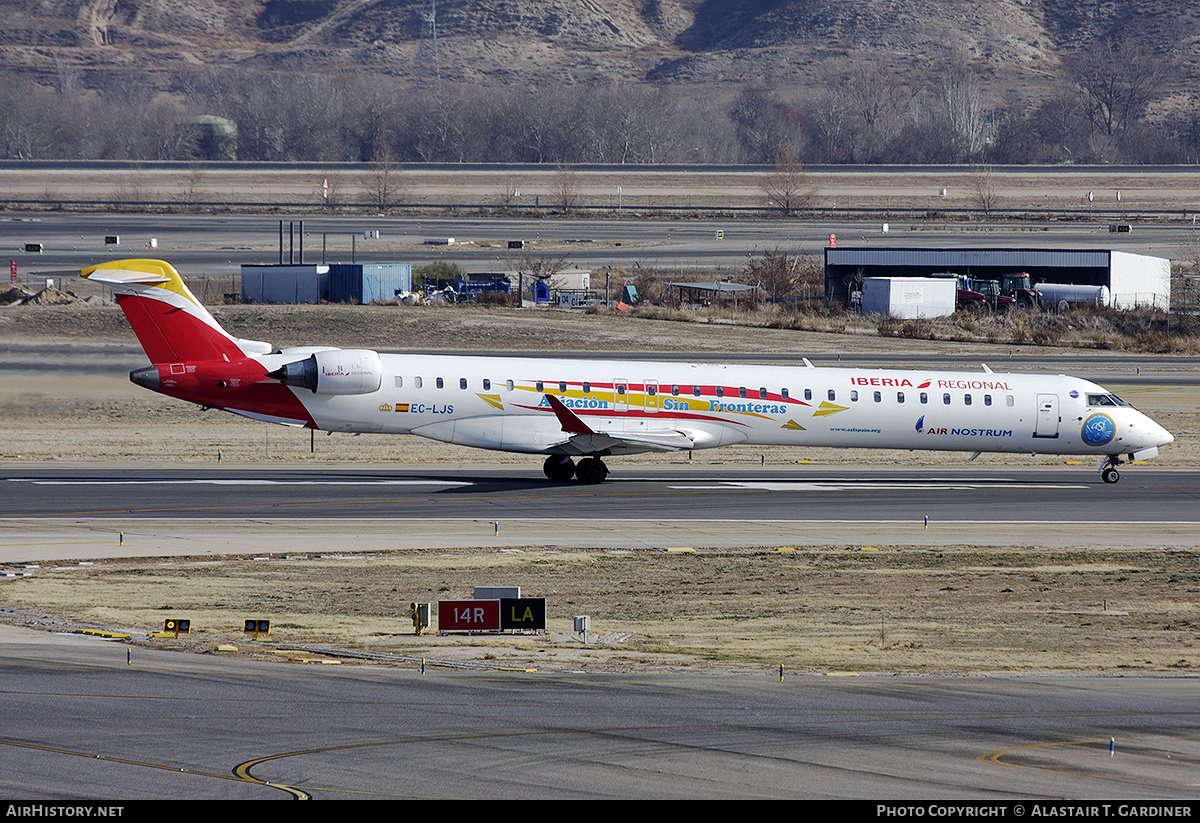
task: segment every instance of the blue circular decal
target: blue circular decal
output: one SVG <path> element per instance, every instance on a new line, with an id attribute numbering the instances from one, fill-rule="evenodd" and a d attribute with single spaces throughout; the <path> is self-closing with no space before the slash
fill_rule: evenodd
<path id="1" fill-rule="evenodd" d="M 1081 431 L 1081 437 L 1084 443 L 1090 446 L 1098 447 L 1106 445 L 1115 437 L 1116 429 L 1114 421 L 1106 414 L 1097 413 L 1090 416 L 1084 421 Z"/>
<path id="2" fill-rule="evenodd" d="M 1074 399 L 1076 399 L 1080 396 L 1077 390 L 1070 390 L 1069 392 L 1069 396 Z"/>

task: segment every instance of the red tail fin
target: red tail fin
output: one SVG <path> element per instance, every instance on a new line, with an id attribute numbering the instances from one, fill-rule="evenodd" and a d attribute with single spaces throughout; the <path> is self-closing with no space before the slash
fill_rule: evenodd
<path id="1" fill-rule="evenodd" d="M 121 307 L 151 362 L 156 364 L 187 361 L 232 360 L 244 358 L 247 352 L 220 325 L 196 299 L 170 264 L 156 260 L 127 260 L 109 262 L 81 270 L 82 277 L 109 285 L 117 302 Z"/>

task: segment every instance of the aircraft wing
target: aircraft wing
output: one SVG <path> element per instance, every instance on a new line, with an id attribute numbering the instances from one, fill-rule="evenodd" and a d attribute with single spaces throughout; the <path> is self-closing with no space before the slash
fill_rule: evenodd
<path id="1" fill-rule="evenodd" d="M 578 416 L 553 395 L 546 395 L 548 402 L 568 437 L 554 446 L 581 454 L 593 454 L 606 450 L 632 447 L 639 451 L 678 451 L 692 449 L 695 443 L 692 437 L 675 429 L 666 429 L 635 432 L 609 432 L 593 430 Z"/>

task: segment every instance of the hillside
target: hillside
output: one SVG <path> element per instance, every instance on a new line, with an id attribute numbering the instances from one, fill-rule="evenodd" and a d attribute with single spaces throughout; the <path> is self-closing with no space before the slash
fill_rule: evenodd
<path id="1" fill-rule="evenodd" d="M 1147 37 L 1183 58 L 1185 76 L 1196 78 L 1200 50 L 1200 12 L 1188 4 L 1159 0 L 999 0 L 983 4 L 958 0 L 604 0 L 438 0 L 437 11 L 438 57 L 443 80 L 491 86 L 628 82 L 713 85 L 758 81 L 771 85 L 812 85 L 822 80 L 822 65 L 830 58 L 864 54 L 905 77 L 916 78 L 933 62 L 947 57 L 972 64 L 992 96 L 1003 99 L 1016 90 L 1037 95 L 1052 79 L 1063 53 L 1103 35 Z M 419 1 L 399 0 L 0 0 L 0 72 L 31 73 L 50 85 L 72 69 L 81 72 L 85 85 L 101 85 L 103 73 L 156 75 L 164 88 L 177 73 L 235 66 L 318 71 L 335 67 L 400 78 L 415 78 L 421 30 Z"/>

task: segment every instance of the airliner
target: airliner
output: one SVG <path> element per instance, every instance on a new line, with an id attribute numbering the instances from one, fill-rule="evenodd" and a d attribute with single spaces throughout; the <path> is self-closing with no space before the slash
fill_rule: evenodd
<path id="1" fill-rule="evenodd" d="M 651 452 L 679 452 L 739 444 L 956 451 L 972 453 L 1028 453 L 1099 457 L 1103 482 L 1117 483 L 1121 462 L 1153 458 L 1174 436 L 1101 385 L 1073 377 L 992 372 L 985 364 L 980 372 L 913 371 L 816 367 L 802 357 L 803 366 L 777 366 L 390 353 L 316 346 L 283 348 L 231 336 L 198 301 L 169 262 L 137 259 L 107 262 L 82 269 L 81 277 L 109 286 L 152 364 L 129 374 L 134 384 L 178 399 L 262 421 L 332 432 L 409 434 L 465 446 L 545 456 L 543 470 L 550 481 L 595 484 L 607 479 L 606 457 Z"/>

